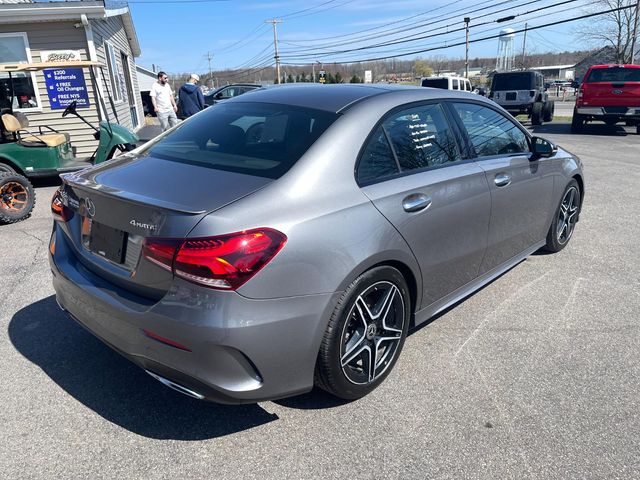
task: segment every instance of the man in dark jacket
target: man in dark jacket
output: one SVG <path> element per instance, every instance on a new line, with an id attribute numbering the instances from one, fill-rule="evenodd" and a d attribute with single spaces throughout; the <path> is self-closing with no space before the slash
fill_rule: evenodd
<path id="1" fill-rule="evenodd" d="M 179 91 L 179 102 L 183 118 L 187 118 L 202 110 L 205 105 L 204 97 L 200 89 L 197 85 L 199 81 L 199 76 L 192 73 L 187 83 L 182 86 Z"/>

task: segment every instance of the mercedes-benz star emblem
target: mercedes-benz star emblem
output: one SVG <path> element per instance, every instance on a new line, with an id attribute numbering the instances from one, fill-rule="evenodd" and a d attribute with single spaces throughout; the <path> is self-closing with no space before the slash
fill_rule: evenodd
<path id="1" fill-rule="evenodd" d="M 85 198 L 84 202 L 86 211 L 88 217 L 94 217 L 95 213 L 95 206 L 93 202 L 90 198 Z"/>

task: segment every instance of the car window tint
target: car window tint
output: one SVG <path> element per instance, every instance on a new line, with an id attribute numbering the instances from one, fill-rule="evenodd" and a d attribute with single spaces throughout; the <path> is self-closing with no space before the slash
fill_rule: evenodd
<path id="1" fill-rule="evenodd" d="M 529 151 L 529 146 L 526 135 L 509 119 L 495 110 L 477 104 L 461 103 L 453 103 L 454 107 L 466 129 L 470 140 L 475 149 L 477 156 L 481 157 L 486 156 L 515 154 Z"/>
<path id="2" fill-rule="evenodd" d="M 383 125 L 386 130 L 402 171 L 411 170 L 442 165 L 459 159 L 456 142 L 440 105 L 425 105 L 400 112 L 387 119 Z"/>
<path id="3" fill-rule="evenodd" d="M 457 79 L 452 79 L 452 89 L 454 90 L 458 90 L 459 88 L 459 84 Z"/>
<path id="4" fill-rule="evenodd" d="M 399 170 L 392 151 L 382 128 L 378 127 L 367 143 L 358 165 L 357 176 L 358 183 L 367 183 L 397 174 Z"/>
<path id="5" fill-rule="evenodd" d="M 277 104 L 231 103 L 223 102 L 179 125 L 175 130 L 156 142 L 152 142 L 141 152 L 173 161 L 199 165 L 211 168 L 272 178 L 278 178 L 288 171 L 321 135 L 337 118 L 337 114 L 318 110 Z"/>
<path id="6" fill-rule="evenodd" d="M 603 68 L 593 69 L 585 81 L 586 83 L 607 82 L 640 82 L 640 68 L 609 67 L 607 68 Z"/>

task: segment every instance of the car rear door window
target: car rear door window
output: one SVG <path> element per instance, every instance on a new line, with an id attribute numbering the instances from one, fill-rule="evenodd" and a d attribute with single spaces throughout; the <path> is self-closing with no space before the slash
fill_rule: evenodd
<path id="1" fill-rule="evenodd" d="M 441 106 L 437 104 L 416 107 L 391 114 L 372 134 L 364 148 L 357 167 L 357 179 L 360 184 L 370 184 L 399 174 L 432 167 L 437 167 L 461 160 L 456 141 Z"/>
<path id="2" fill-rule="evenodd" d="M 482 105 L 470 103 L 453 103 L 454 109 L 459 116 L 467 132 L 470 141 L 473 146 L 478 157 L 526 153 L 530 152 L 527 136 L 515 123 L 501 113 Z"/>
<path id="3" fill-rule="evenodd" d="M 394 154 L 388 141 L 383 127 L 379 126 L 370 138 L 361 156 L 357 171 L 357 179 L 360 184 L 370 183 L 375 181 L 379 181 L 399 173 L 400 169 L 395 159 Z"/>
<path id="4" fill-rule="evenodd" d="M 386 130 L 401 170 L 405 171 L 440 166 L 460 159 L 455 138 L 451 130 L 441 106 L 437 104 L 416 107 L 397 113 L 386 120 L 383 125 Z"/>

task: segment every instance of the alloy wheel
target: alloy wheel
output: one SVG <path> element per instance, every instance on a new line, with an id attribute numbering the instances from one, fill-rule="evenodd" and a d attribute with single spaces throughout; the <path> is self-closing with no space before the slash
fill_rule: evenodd
<path id="1" fill-rule="evenodd" d="M 396 285 L 387 281 L 381 281 L 372 285 L 357 297 L 344 325 L 341 337 L 340 360 L 343 373 L 350 382 L 359 385 L 365 385 L 373 382 L 384 373 L 393 362 L 403 335 L 405 319 L 405 309 L 403 297 Z"/>
<path id="2" fill-rule="evenodd" d="M 562 245 L 568 242 L 572 234 L 577 221 L 577 216 L 579 207 L 578 203 L 579 195 L 577 188 L 573 186 L 566 191 L 561 203 L 557 220 L 557 241 Z"/>
<path id="3" fill-rule="evenodd" d="M 26 188 L 18 182 L 8 182 L 0 188 L 0 208 L 14 213 L 18 213 L 25 209 L 28 203 L 28 196 L 29 194 Z"/>

